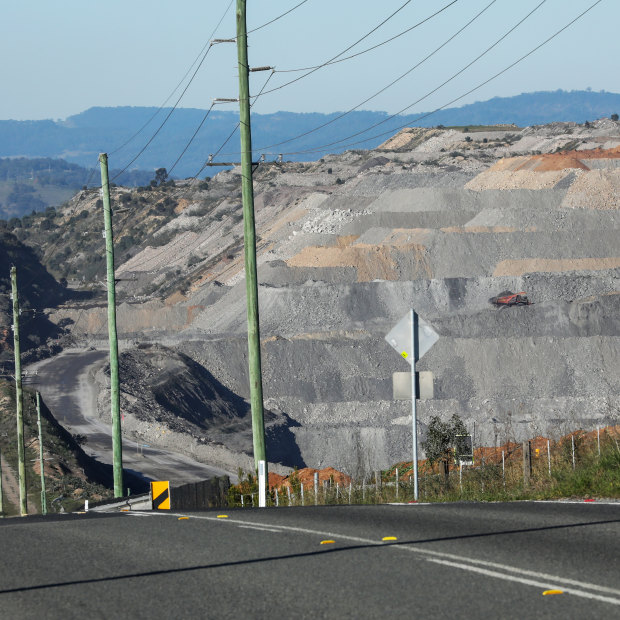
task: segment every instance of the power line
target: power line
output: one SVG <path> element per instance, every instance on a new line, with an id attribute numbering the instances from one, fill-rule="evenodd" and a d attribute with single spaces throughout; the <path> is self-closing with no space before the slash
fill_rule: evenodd
<path id="1" fill-rule="evenodd" d="M 367 38 L 391 19 L 409 4 L 413 1 L 411 0 L 406 0 L 398 9 L 360 38 L 335 56 L 302 75 L 279 86 L 267 91 L 262 94 L 268 94 L 277 91 L 303 79 L 308 76 L 331 63 L 354 47 Z"/>
<path id="2" fill-rule="evenodd" d="M 248 31 L 247 34 L 255 32 L 277 21 L 295 10 L 307 2 L 309 0 L 302 0 L 302 1 L 287 11 L 283 13 L 275 18 L 255 28 Z"/>
<path id="3" fill-rule="evenodd" d="M 329 62 L 324 66 L 340 63 L 362 55 L 389 43 L 417 28 L 441 13 L 460 0 L 453 0 L 437 11 L 421 21 L 401 32 L 377 44 L 355 54 Z M 316 66 L 306 67 L 294 69 L 278 69 L 276 73 L 285 73 L 306 71 L 320 68 L 320 65 Z"/>
<path id="4" fill-rule="evenodd" d="M 374 135 L 365 139 L 344 145 L 343 148 L 353 146 L 367 142 L 370 140 L 383 137 L 387 135 L 393 135 L 393 132 L 411 125 L 411 123 L 422 120 L 452 105 L 467 96 L 478 90 L 501 75 L 505 73 L 540 49 L 561 34 L 604 0 L 597 0 L 580 14 L 537 46 L 500 71 L 471 89 L 432 111 L 419 116 L 411 120 L 404 124 L 382 133 Z M 328 144 L 311 149 L 286 153 L 287 155 L 312 153 L 323 151 L 326 146 L 332 146 Z M 413 106 L 416 102 L 401 110 L 401 112 Z M 365 132 L 359 132 L 348 137 L 350 138 Z M 389 118 L 394 118 L 398 113 Z M 382 123 L 378 123 L 372 126 L 376 126 Z"/>
<path id="5" fill-rule="evenodd" d="M 442 83 L 406 107 L 382 120 L 356 133 L 336 141 L 321 146 L 326 147 L 335 145 L 365 133 L 389 121 L 420 102 L 424 100 L 463 73 L 487 54 L 506 38 L 540 8 L 548 0 L 541 0 L 538 5 L 531 10 L 525 17 L 520 20 L 484 51 Z M 402 75 L 402 78 L 413 69 Z"/>
<path id="6" fill-rule="evenodd" d="M 206 121 L 210 113 L 214 106 L 214 104 L 212 103 L 188 142 L 187 143 L 183 150 L 174 163 L 171 168 L 167 172 L 169 176 L 182 158 L 192 143 L 198 133 Z"/>
<path id="7" fill-rule="evenodd" d="M 229 135 L 212 156 L 214 158 L 219 155 L 221 151 L 234 135 L 240 126 L 240 122 L 237 122 L 235 126 Z M 269 82 L 273 76 L 275 72 L 273 69 L 270 74 L 252 103 L 251 103 L 250 107 L 252 108 L 261 95 Z M 207 166 L 206 162 L 194 176 L 192 180 L 196 180 L 197 178 Z"/>
<path id="8" fill-rule="evenodd" d="M 384 87 L 369 97 L 352 108 L 330 120 L 312 129 L 284 141 L 260 147 L 256 150 L 264 150 L 285 144 L 306 136 L 319 130 L 339 120 L 348 115 L 360 107 L 378 96 L 404 78 L 428 60 L 449 43 L 468 27 L 493 5 L 498 0 L 493 0 L 456 32 L 438 47 L 404 73 Z"/>
<path id="9" fill-rule="evenodd" d="M 156 137 L 167 122 L 187 91 L 208 55 L 214 44 L 210 43 L 200 62 L 189 81 L 181 93 L 174 105 L 170 110 L 163 121 L 151 137 L 144 146 L 132 160 L 118 173 L 110 180 L 113 181 L 129 168 L 144 152 Z"/>
<path id="10" fill-rule="evenodd" d="M 144 124 L 144 125 L 122 144 L 118 147 L 109 153 L 109 155 L 113 155 L 122 149 L 141 133 L 162 110 L 175 93 L 180 87 L 190 73 L 194 66 L 199 60 L 209 45 L 211 45 L 211 40 L 231 7 L 234 0 L 230 0 L 228 5 L 218 23 L 197 56 L 194 60 L 185 74 L 181 79 L 177 85 L 154 113 Z"/>

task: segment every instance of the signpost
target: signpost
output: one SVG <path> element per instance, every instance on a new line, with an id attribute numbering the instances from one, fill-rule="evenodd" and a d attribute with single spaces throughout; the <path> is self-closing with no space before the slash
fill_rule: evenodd
<path id="1" fill-rule="evenodd" d="M 385 337 L 386 341 L 411 365 L 412 423 L 412 441 L 414 488 L 414 498 L 417 502 L 419 496 L 418 487 L 417 435 L 417 426 L 416 403 L 417 396 L 415 363 L 432 347 L 439 338 L 439 336 L 430 325 L 418 317 L 417 313 L 412 308 Z"/>

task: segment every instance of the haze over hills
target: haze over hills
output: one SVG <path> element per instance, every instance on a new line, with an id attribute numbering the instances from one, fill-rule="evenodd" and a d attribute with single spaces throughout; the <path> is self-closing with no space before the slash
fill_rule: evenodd
<path id="1" fill-rule="evenodd" d="M 373 148 L 404 126 L 514 124 L 521 127 L 558 121 L 583 122 L 609 116 L 620 111 L 620 94 L 602 92 L 560 91 L 527 93 L 512 97 L 497 97 L 490 100 L 437 111 L 427 116 L 423 113 L 397 116 L 391 120 L 386 112 L 354 111 L 340 119 L 341 111 L 330 114 L 282 112 L 253 115 L 253 145 L 257 154 L 268 152 L 268 159 L 273 159 L 282 152 L 287 160 L 300 161 L 316 160 L 327 153 L 339 153 L 348 148 Z M 0 157 L 57 157 L 89 168 L 97 165 L 98 152 L 111 153 L 110 168 L 125 167 L 153 135 L 170 110 L 146 107 L 116 107 L 112 108 L 92 108 L 64 120 L 22 121 L 0 120 Z M 205 109 L 177 109 L 146 150 L 130 167 L 148 170 L 164 167 L 170 170 L 205 116 Z M 238 112 L 214 109 L 172 175 L 178 178 L 192 176 L 200 170 L 209 153 L 215 153 L 228 137 L 238 121 Z M 219 161 L 237 161 L 238 137 L 233 137 L 222 151 Z M 112 154 L 147 123 L 149 123 L 139 135 L 116 154 Z M 289 138 L 311 132 L 293 141 Z M 205 170 L 202 175 L 212 175 L 213 171 Z M 318 132 L 312 130 L 325 124 Z"/>

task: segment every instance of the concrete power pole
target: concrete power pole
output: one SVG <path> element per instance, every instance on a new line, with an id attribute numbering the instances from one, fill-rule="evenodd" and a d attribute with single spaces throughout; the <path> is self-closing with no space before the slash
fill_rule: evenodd
<path id="1" fill-rule="evenodd" d="M 25 464 L 24 429 L 23 418 L 23 401 L 21 359 L 19 328 L 19 305 L 17 283 L 17 269 L 13 266 L 10 271 L 12 290 L 13 322 L 15 366 L 16 396 L 17 443 L 18 455 L 18 471 L 20 506 L 20 512 L 21 516 L 27 515 L 27 490 Z"/>
<path id="2" fill-rule="evenodd" d="M 256 243 L 252 170 L 252 149 L 250 115 L 249 76 L 249 69 L 247 47 L 246 0 L 237 0 L 236 8 L 239 84 L 242 191 L 244 228 L 245 273 L 246 285 L 248 333 L 248 348 L 250 389 L 255 467 L 259 469 L 259 461 L 265 461 L 264 476 L 268 479 L 264 426 L 262 377 L 261 364 L 256 255 Z"/>
<path id="3" fill-rule="evenodd" d="M 114 495 L 118 497 L 123 497 L 122 439 L 121 432 L 119 379 L 117 329 L 116 324 L 115 284 L 113 237 L 109 188 L 108 167 L 107 153 L 101 153 L 99 157 L 101 172 L 103 206 L 104 210 L 106 253 L 108 301 L 108 316 L 110 375 L 111 388 L 110 392 L 112 425 L 113 461 Z"/>

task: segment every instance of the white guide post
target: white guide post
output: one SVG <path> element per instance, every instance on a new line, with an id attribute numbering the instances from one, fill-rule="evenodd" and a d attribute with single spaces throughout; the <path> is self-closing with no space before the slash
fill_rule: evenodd
<path id="1" fill-rule="evenodd" d="M 411 400 L 412 406 L 412 437 L 413 466 L 414 486 L 414 500 L 417 501 L 419 497 L 418 488 L 417 431 L 416 393 L 416 380 L 415 365 L 418 358 L 418 324 L 416 312 L 412 309 L 410 312 L 411 332 L 411 348 L 412 352 L 411 369 L 411 392 L 412 396 Z"/>
<path id="2" fill-rule="evenodd" d="M 259 463 L 258 473 L 259 495 L 259 507 L 266 507 L 266 478 L 265 474 L 266 470 L 266 464 L 264 460 L 260 460 Z"/>

